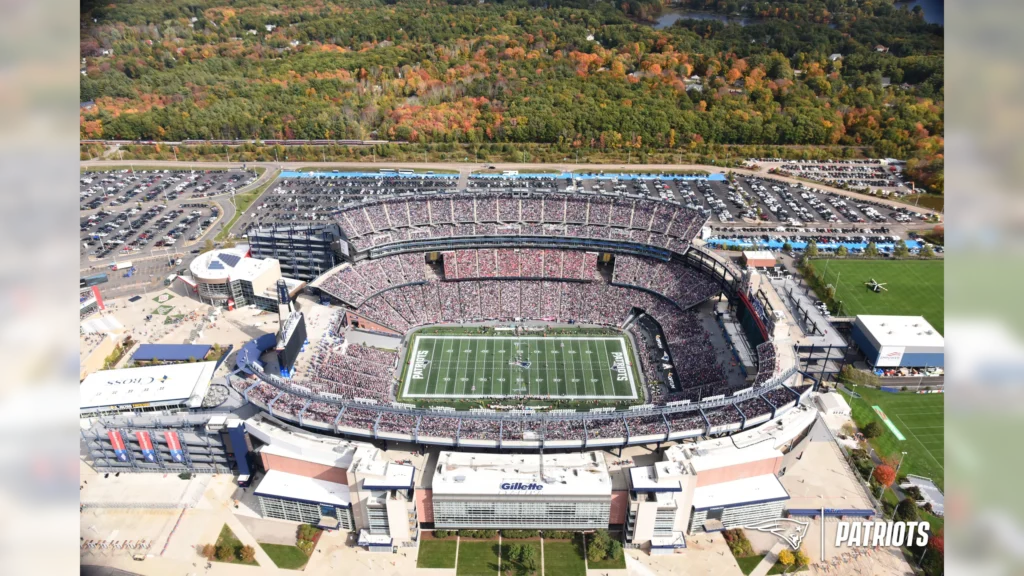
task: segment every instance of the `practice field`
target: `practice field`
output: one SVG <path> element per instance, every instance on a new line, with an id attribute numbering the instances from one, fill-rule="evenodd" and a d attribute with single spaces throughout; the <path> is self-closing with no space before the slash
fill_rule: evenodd
<path id="1" fill-rule="evenodd" d="M 413 336 L 406 359 L 401 383 L 402 397 L 406 399 L 455 399 L 512 396 L 591 400 L 635 400 L 637 396 L 635 363 L 626 336 L 619 334 L 534 335 L 522 336 L 495 334 L 417 334 Z"/>
<path id="2" fill-rule="evenodd" d="M 908 473 L 931 478 L 941 489 L 944 485 L 944 394 L 890 393 L 859 385 L 854 390 L 862 398 L 849 398 L 855 423 L 861 427 L 874 420 L 882 424 L 883 434 L 870 441 L 878 454 L 899 459 L 903 451 L 907 452 L 900 469 L 900 473 Z M 905 439 L 900 441 L 874 408 L 876 405 Z"/>
<path id="3" fill-rule="evenodd" d="M 836 286 L 835 300 L 843 302 L 843 315 L 850 316 L 861 314 L 900 315 L 921 315 L 940 332 L 944 333 L 944 262 L 940 260 L 865 260 L 817 259 L 812 261 L 816 273 L 824 279 L 823 284 Z M 875 293 L 864 284 L 872 279 L 885 285 L 886 291 Z"/>

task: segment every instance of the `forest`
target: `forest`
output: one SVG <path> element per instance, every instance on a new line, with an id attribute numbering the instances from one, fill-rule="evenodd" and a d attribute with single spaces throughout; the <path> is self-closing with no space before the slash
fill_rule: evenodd
<path id="1" fill-rule="evenodd" d="M 185 0 L 83 1 L 81 16 L 81 93 L 80 134 L 83 139 L 382 139 L 422 144 L 552 144 L 567 149 L 673 151 L 708 145 L 863 147 L 868 155 L 907 159 L 931 190 L 940 192 L 943 139 L 943 30 L 887 0 L 813 0 L 741 3 L 734 0 L 683 0 L 682 6 L 750 17 L 749 25 L 685 19 L 658 31 L 647 23 L 665 8 L 659 0 L 627 0 L 618 4 L 588 0 L 342 0 Z"/>

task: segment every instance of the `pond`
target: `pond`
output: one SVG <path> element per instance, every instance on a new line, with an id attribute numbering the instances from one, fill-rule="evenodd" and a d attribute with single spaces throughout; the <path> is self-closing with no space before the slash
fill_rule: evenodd
<path id="1" fill-rule="evenodd" d="M 663 29 L 671 26 L 681 19 L 708 20 L 718 21 L 724 23 L 731 23 L 743 26 L 756 22 L 758 19 L 743 17 L 733 17 L 722 14 L 684 9 L 671 9 L 663 12 L 651 25 L 654 29 Z"/>
<path id="2" fill-rule="evenodd" d="M 920 6 L 923 12 L 925 21 L 929 23 L 936 24 L 944 27 L 944 9 L 943 0 L 901 0 L 894 3 L 897 8 L 906 7 L 907 10 L 911 10 L 916 6 Z"/>

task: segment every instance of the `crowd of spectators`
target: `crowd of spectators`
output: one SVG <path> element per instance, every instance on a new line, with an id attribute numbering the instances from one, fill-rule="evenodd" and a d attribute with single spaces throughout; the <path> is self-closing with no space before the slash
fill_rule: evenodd
<path id="1" fill-rule="evenodd" d="M 619 233 L 614 238 L 634 241 L 684 251 L 707 218 L 702 212 L 681 206 L 648 200 L 619 199 L 613 200 L 568 193 L 546 194 L 542 197 L 518 197 L 505 194 L 479 193 L 415 198 L 391 198 L 345 207 L 337 213 L 339 223 L 358 252 L 384 244 L 419 238 L 433 238 L 503 234 L 558 236 L 605 239 L 612 238 L 609 227 L 624 231 L 625 237 Z"/>
<path id="2" fill-rule="evenodd" d="M 777 362 L 776 345 L 772 342 L 765 342 L 757 346 L 756 351 L 758 362 L 758 370 L 755 382 L 755 386 L 760 386 L 769 380 L 778 370 Z"/>
<path id="3" fill-rule="evenodd" d="M 354 265 L 344 265 L 323 279 L 320 286 L 322 290 L 339 299 L 355 306 L 359 306 L 369 297 L 378 292 L 397 286 L 410 283 L 425 281 L 425 266 L 422 255 L 404 254 L 363 261 Z"/>
<path id="4" fill-rule="evenodd" d="M 626 255 L 616 255 L 612 283 L 635 286 L 652 291 L 671 300 L 684 309 L 699 303 L 721 291 L 716 281 L 676 261 L 664 262 L 648 258 Z"/>
<path id="5" fill-rule="evenodd" d="M 459 280 L 483 278 L 550 278 L 594 281 L 600 278 L 597 268 L 598 253 L 553 249 L 468 249 L 442 252 L 445 280 Z"/>

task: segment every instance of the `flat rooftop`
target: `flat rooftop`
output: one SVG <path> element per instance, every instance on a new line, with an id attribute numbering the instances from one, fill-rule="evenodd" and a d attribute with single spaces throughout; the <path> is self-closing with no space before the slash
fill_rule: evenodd
<path id="1" fill-rule="evenodd" d="M 736 446 L 727 437 L 688 445 L 678 445 L 669 449 L 667 455 L 670 459 L 677 460 L 683 453 L 684 447 L 689 454 L 689 462 L 693 469 L 698 475 L 704 471 L 782 457 L 782 453 L 770 442 L 762 442 L 742 448 Z"/>
<path id="2" fill-rule="evenodd" d="M 412 487 L 416 468 L 410 465 L 400 464 L 391 461 L 363 459 L 356 465 L 355 472 L 364 478 L 363 488 L 368 489 L 404 489 Z"/>
<path id="3" fill-rule="evenodd" d="M 789 494 L 774 474 L 766 474 L 743 479 L 697 487 L 694 491 L 692 504 L 696 510 L 703 510 L 722 507 L 730 507 L 760 503 L 788 500 Z"/>
<path id="4" fill-rule="evenodd" d="M 586 496 L 611 495 L 612 481 L 602 454 L 596 451 L 553 455 L 460 453 L 446 451 L 440 453 L 432 481 L 433 494 L 468 495 L 569 495 Z M 543 474 L 541 470 L 541 458 L 543 458 Z"/>
<path id="5" fill-rule="evenodd" d="M 862 315 L 858 315 L 855 320 L 882 346 L 944 347 L 944 337 L 921 316 Z"/>
<path id="6" fill-rule="evenodd" d="M 249 244 L 240 244 L 235 247 L 215 250 L 201 254 L 190 263 L 189 268 L 193 277 L 199 280 L 225 280 L 251 274 L 253 270 L 246 269 L 254 264 L 250 263 L 242 264 L 253 259 L 248 257 L 249 251 Z"/>
<path id="7" fill-rule="evenodd" d="M 297 501 L 346 507 L 350 506 L 351 500 L 348 486 L 328 481 L 291 474 L 277 470 L 270 470 L 263 478 L 253 493 L 258 496 L 273 497 Z"/>
<path id="8" fill-rule="evenodd" d="M 678 492 L 683 491 L 680 478 L 690 474 L 690 470 L 685 462 L 667 460 L 648 466 L 640 466 L 629 469 L 632 488 L 639 492 Z"/>
<path id="9" fill-rule="evenodd" d="M 378 449 L 368 444 L 343 440 L 327 436 L 310 433 L 284 423 L 261 412 L 253 417 L 245 420 L 245 430 L 266 444 L 260 450 L 270 454 L 341 468 L 348 469 L 356 459 L 375 459 Z"/>
<path id="10" fill-rule="evenodd" d="M 208 390 L 217 362 L 202 362 L 171 365 L 151 366 L 99 371 L 87 376 L 80 386 L 80 410 L 123 405 L 127 409 L 137 404 L 154 405 L 186 402 L 190 407 L 199 407 Z"/>

